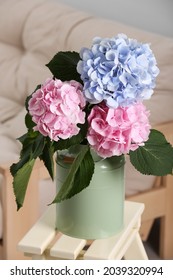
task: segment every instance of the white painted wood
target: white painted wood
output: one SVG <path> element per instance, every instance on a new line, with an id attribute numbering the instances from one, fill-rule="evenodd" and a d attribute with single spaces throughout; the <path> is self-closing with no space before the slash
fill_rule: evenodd
<path id="1" fill-rule="evenodd" d="M 133 229 L 129 234 L 125 242 L 121 244 L 123 245 L 120 248 L 118 252 L 118 249 L 115 253 L 114 251 L 114 256 L 112 253 L 112 257 L 110 254 L 110 259 L 121 260 L 123 257 L 124 259 L 124 256 L 131 243 L 132 243 L 136 235 L 137 231 L 137 229 Z"/>
<path id="2" fill-rule="evenodd" d="M 65 235 L 60 236 L 56 242 L 51 248 L 50 244 L 50 243 L 54 238 L 56 234 L 55 226 L 56 214 L 56 205 L 51 205 L 45 213 L 18 244 L 18 249 L 26 254 L 30 254 L 33 259 L 49 259 L 53 258 L 62 259 L 76 259 L 84 247 L 87 242 L 86 240 L 69 237 Z M 126 258 L 135 259 L 148 259 L 146 254 L 138 232 L 140 224 L 141 215 L 144 209 L 144 204 L 128 201 L 125 202 L 124 226 L 122 230 L 116 235 L 112 237 L 93 241 L 89 248 L 85 253 L 83 259 L 121 259 L 125 255 Z M 49 250 L 45 250 L 50 247 L 50 254 Z"/>
<path id="3" fill-rule="evenodd" d="M 148 260 L 148 257 L 145 250 L 139 234 L 140 233 L 136 233 L 135 237 L 131 244 L 130 243 L 129 249 L 128 247 L 124 255 L 124 259 L 129 260 Z"/>
<path id="4" fill-rule="evenodd" d="M 140 217 L 144 209 L 144 205 L 140 203 L 136 203 L 132 202 L 132 203 L 128 201 L 129 202 L 125 202 L 124 222 L 124 226 L 123 230 L 119 232 L 120 233 L 116 235 L 107 239 L 100 239 L 96 240 L 92 243 L 90 247 L 84 255 L 84 259 L 112 259 L 116 258 L 116 253 L 119 252 L 124 245 L 127 241 L 132 232 L 133 228 L 138 230 Z"/>
<path id="5" fill-rule="evenodd" d="M 47 259 L 45 254 L 40 255 L 32 254 L 32 260 L 46 260 Z"/>
<path id="6" fill-rule="evenodd" d="M 141 218 L 141 214 L 143 213 L 145 207 L 143 203 L 133 202 L 131 204 L 131 201 L 125 201 L 124 218 L 124 227 L 129 227 L 129 228 L 138 226 L 139 228 L 140 224 L 137 225 Z"/>
<path id="7" fill-rule="evenodd" d="M 50 256 L 59 258 L 72 259 L 76 259 L 79 254 L 83 248 L 86 244 L 87 241 L 83 239 L 74 238 L 64 235 L 62 235 L 57 241 L 51 249 L 50 252 Z"/>
<path id="8" fill-rule="evenodd" d="M 56 232 L 55 229 L 56 213 L 56 209 L 55 205 L 51 205 L 47 211 L 44 214 L 30 230 L 19 243 L 18 246 L 18 250 L 24 252 L 28 253 L 41 255 L 55 236 Z"/>

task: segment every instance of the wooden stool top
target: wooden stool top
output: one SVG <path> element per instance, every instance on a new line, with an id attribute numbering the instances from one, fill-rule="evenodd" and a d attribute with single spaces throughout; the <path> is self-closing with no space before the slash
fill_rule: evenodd
<path id="1" fill-rule="evenodd" d="M 122 230 L 117 234 L 111 237 L 107 238 L 89 241 L 84 239 L 73 238 L 60 233 L 55 230 L 56 212 L 56 206 L 54 205 L 49 206 L 48 210 L 44 214 L 30 230 L 18 244 L 18 249 L 24 253 L 28 255 L 36 256 L 40 256 L 45 254 L 45 258 L 68 259 L 97 259 L 95 260 L 104 259 L 121 259 L 124 255 L 126 251 L 132 240 L 138 231 L 140 226 L 140 221 L 141 215 L 144 209 L 144 204 L 133 202 L 125 201 L 124 226 Z"/>

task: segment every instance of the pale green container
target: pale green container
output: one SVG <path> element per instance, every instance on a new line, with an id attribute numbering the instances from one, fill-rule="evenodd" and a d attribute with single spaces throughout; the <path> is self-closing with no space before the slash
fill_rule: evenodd
<path id="1" fill-rule="evenodd" d="M 57 229 L 61 232 L 69 236 L 74 237 L 88 239 L 98 239 L 112 236 L 120 231 L 123 227 L 124 205 L 124 156 L 120 157 L 114 157 L 106 159 L 98 158 L 95 162 L 95 171 L 89 186 L 85 189 L 73 197 L 57 204 Z M 59 190 L 67 175 L 71 164 L 65 163 L 64 164 L 63 157 L 57 157 L 57 189 Z"/>

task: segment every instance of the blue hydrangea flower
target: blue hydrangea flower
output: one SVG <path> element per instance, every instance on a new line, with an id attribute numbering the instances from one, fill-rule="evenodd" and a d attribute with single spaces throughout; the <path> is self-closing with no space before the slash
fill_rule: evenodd
<path id="1" fill-rule="evenodd" d="M 94 38 L 92 48 L 81 48 L 80 55 L 81 59 L 78 63 L 77 68 L 78 73 L 80 74 L 84 84 L 84 94 L 87 100 L 92 104 L 97 104 L 104 100 L 109 107 L 116 108 L 119 106 L 128 106 L 142 100 L 150 98 L 153 92 L 153 88 L 155 87 L 155 79 L 159 72 L 159 70 L 156 64 L 156 60 L 150 48 L 149 44 L 143 44 L 136 41 L 137 40 L 129 39 L 125 34 L 119 34 L 115 37 L 102 39 L 103 38 Z"/>

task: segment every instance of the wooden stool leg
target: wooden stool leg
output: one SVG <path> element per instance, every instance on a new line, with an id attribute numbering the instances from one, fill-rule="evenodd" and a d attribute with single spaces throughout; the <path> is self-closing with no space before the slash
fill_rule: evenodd
<path id="1" fill-rule="evenodd" d="M 33 253 L 32 258 L 32 260 L 46 260 L 47 259 L 45 255 L 44 254 L 40 255 L 34 255 Z"/>
<path id="2" fill-rule="evenodd" d="M 172 259 L 173 257 L 173 215 L 172 217 L 173 209 L 173 176 L 171 175 L 169 175 L 165 177 L 166 182 L 165 184 L 167 185 L 166 190 L 165 210 L 165 214 L 162 218 L 161 216 L 161 222 L 160 227 L 161 225 L 160 240 L 160 255 L 161 259 Z"/>
<path id="3" fill-rule="evenodd" d="M 127 250 L 124 256 L 124 259 L 129 260 L 147 260 L 148 258 L 142 242 L 140 236 L 138 232 L 137 232 L 134 239 Z"/>

